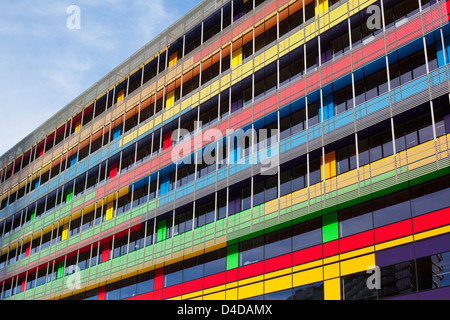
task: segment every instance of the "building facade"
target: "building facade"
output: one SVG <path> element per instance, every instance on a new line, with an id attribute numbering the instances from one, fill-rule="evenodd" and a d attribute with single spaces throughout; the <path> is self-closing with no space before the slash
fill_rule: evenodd
<path id="1" fill-rule="evenodd" d="M 238 300 L 242 299 L 275 300 L 427 299 L 450 298 L 450 133 L 450 28 L 448 24 L 450 3 L 442 0 L 205 0 L 0 158 L 0 298 L 4 300 L 41 299 L 53 300 L 182 299 Z"/>

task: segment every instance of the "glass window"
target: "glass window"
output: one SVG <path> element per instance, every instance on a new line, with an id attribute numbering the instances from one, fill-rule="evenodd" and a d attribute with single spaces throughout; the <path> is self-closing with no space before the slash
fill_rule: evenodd
<path id="1" fill-rule="evenodd" d="M 184 263 L 180 262 L 165 267 L 164 272 L 164 287 L 168 287 L 173 285 L 180 284 L 182 281 L 183 269 L 183 264 Z"/>
<path id="2" fill-rule="evenodd" d="M 342 293 L 342 300 L 362 300 L 377 299 L 377 290 L 375 289 L 371 290 L 367 285 L 367 281 L 370 276 L 366 271 L 358 273 L 349 275 L 341 277 L 341 281 L 342 283 L 341 287 Z"/>
<path id="3" fill-rule="evenodd" d="M 292 289 L 288 289 L 280 291 L 279 291 L 267 294 L 264 295 L 264 300 L 291 300 L 292 298 Z"/>
<path id="4" fill-rule="evenodd" d="M 344 237 L 355 234 L 372 229 L 373 228 L 372 207 L 372 203 L 368 202 L 354 207 L 342 210 L 339 213 L 339 236 Z"/>
<path id="5" fill-rule="evenodd" d="M 153 272 L 148 272 L 137 276 L 137 283 L 136 294 L 138 295 L 153 291 L 154 281 L 154 272 L 152 271 Z"/>
<path id="6" fill-rule="evenodd" d="M 295 251 L 313 246 L 315 245 L 322 244 L 322 222 L 320 218 L 313 220 L 296 225 L 293 226 L 292 246 L 292 250 Z"/>
<path id="7" fill-rule="evenodd" d="M 294 288 L 293 289 L 293 296 L 289 299 L 287 300 L 324 300 L 324 289 L 323 282 L 319 282 L 311 284 Z"/>
<path id="8" fill-rule="evenodd" d="M 249 240 L 248 240 L 239 244 L 239 266 L 243 266 L 260 261 L 264 259 L 264 237 L 259 237 Z"/>
<path id="9" fill-rule="evenodd" d="M 392 194 L 385 197 L 380 198 L 373 201 L 373 208 L 374 226 L 375 228 L 386 225 L 406 219 L 411 218 L 411 210 L 409 198 L 409 189 L 403 191 Z"/>
<path id="10" fill-rule="evenodd" d="M 291 238 L 291 229 L 286 229 L 280 231 L 274 232 L 265 236 L 264 256 L 266 260 L 267 259 L 281 255 L 289 253 L 292 251 Z"/>

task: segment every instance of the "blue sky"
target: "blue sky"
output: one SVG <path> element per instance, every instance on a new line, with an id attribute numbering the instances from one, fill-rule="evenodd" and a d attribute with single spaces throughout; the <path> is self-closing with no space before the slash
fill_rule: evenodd
<path id="1" fill-rule="evenodd" d="M 13 0 L 15 1 L 0 1 L 0 157 L 12 147 L 59 110 L 65 106 L 170 25 L 200 2 L 202 0 L 98 0 L 94 1 L 82 0 Z M 81 11 L 81 25 L 79 30 L 69 30 L 66 23 L 70 15 L 66 12 L 69 5 L 77 5 Z"/>

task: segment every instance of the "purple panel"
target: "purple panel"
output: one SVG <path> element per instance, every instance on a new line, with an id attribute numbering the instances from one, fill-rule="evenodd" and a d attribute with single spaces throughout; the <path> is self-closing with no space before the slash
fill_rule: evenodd
<path id="1" fill-rule="evenodd" d="M 450 114 L 445 114 L 444 118 L 445 128 L 446 133 L 449 133 L 450 131 Z"/>
<path id="2" fill-rule="evenodd" d="M 443 288 L 431 290 L 419 293 L 419 300 L 450 300 L 450 287 L 445 287 L 447 288 Z"/>
<path id="3" fill-rule="evenodd" d="M 378 252 L 375 253 L 375 259 L 376 263 L 378 267 L 388 266 L 397 263 L 407 261 L 414 259 L 414 249 L 413 244 L 408 244 L 402 246 L 389 249 Z"/>
<path id="4" fill-rule="evenodd" d="M 232 113 L 242 108 L 242 98 L 232 102 L 231 105 L 231 113 Z"/>
<path id="5" fill-rule="evenodd" d="M 237 213 L 239 209 L 239 206 L 240 198 L 236 198 L 236 199 L 230 201 L 229 204 L 228 215 L 231 215 Z"/>
<path id="6" fill-rule="evenodd" d="M 384 299 L 387 300 L 418 300 L 418 294 L 416 293 L 412 294 L 411 294 L 400 296 Z"/>
<path id="7" fill-rule="evenodd" d="M 440 236 L 429 239 L 424 240 L 415 242 L 416 258 L 420 258 L 426 256 L 432 255 L 433 254 L 445 252 L 450 250 L 450 234 L 446 234 L 441 236 Z"/>

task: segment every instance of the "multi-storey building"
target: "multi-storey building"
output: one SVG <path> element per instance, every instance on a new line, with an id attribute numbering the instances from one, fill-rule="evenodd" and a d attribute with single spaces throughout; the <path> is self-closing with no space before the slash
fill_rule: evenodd
<path id="1" fill-rule="evenodd" d="M 327 299 L 409 299 L 450 298 L 450 135 L 450 52 L 449 1 L 439 0 L 205 0 L 0 158 L 0 299 Z M 245 131 L 245 135 L 237 139 L 231 129 Z M 206 161 L 206 154 L 223 161 Z M 185 129 L 181 140 L 176 129 Z"/>

